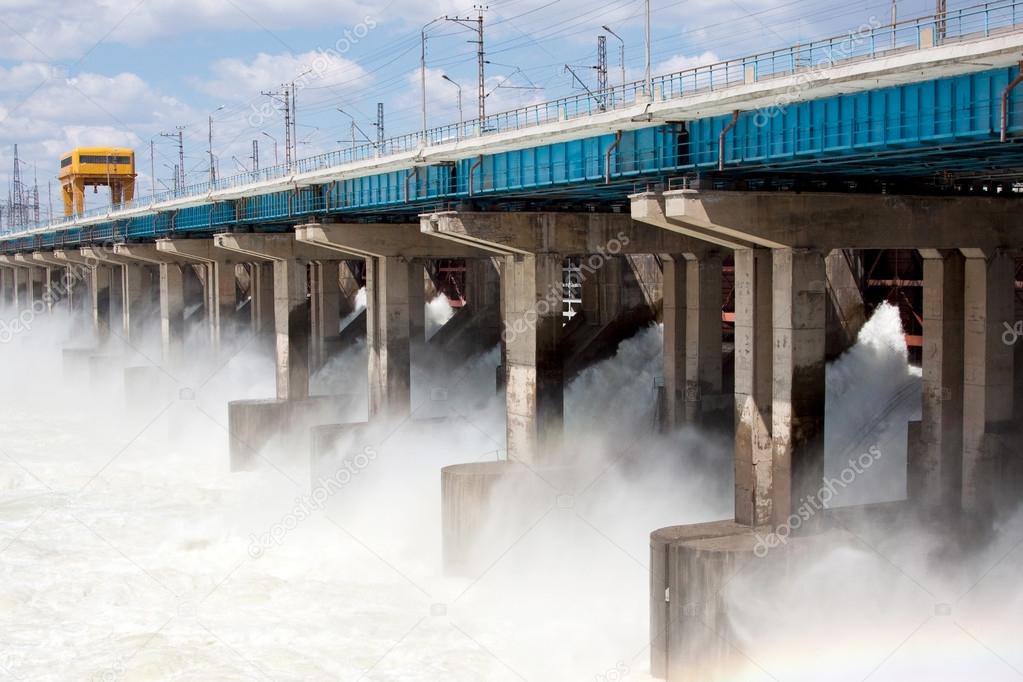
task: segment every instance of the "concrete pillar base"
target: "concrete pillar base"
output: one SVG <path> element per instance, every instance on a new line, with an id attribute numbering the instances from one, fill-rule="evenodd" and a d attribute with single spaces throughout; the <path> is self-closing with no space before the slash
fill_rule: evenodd
<path id="1" fill-rule="evenodd" d="M 567 468 L 528 468 L 514 461 L 503 460 L 452 465 L 441 469 L 443 567 L 446 575 L 474 577 L 479 575 L 502 553 L 554 506 L 571 504 L 572 470 Z"/>
<path id="2" fill-rule="evenodd" d="M 233 401 L 228 403 L 228 424 L 230 435 L 230 471 L 243 471 L 256 469 L 259 454 L 273 441 L 283 438 L 288 438 L 288 449 L 297 452 L 310 452 L 310 428 L 335 421 L 338 414 L 349 407 L 351 396 L 316 396 L 308 398 L 291 400 L 274 399 Z"/>
<path id="3" fill-rule="evenodd" d="M 742 616 L 729 601 L 725 588 L 730 580 L 743 572 L 756 571 L 758 580 L 784 580 L 803 559 L 823 553 L 829 547 L 851 540 L 852 536 L 842 531 L 828 531 L 812 536 L 789 537 L 788 541 L 765 552 L 766 546 L 756 530 L 727 521 L 660 529 L 651 534 L 651 558 L 658 570 L 651 570 L 651 602 L 652 676 L 668 680 L 699 680 L 703 682 L 722 682 L 743 677 L 749 673 L 750 660 L 731 643 L 741 641 L 735 624 Z"/>

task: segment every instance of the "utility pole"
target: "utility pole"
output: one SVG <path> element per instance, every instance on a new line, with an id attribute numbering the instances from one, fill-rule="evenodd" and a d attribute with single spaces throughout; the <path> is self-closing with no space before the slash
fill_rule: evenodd
<path id="1" fill-rule="evenodd" d="M 624 88 L 626 81 L 625 58 L 625 44 L 623 39 L 615 32 L 607 26 L 605 25 L 601 27 L 619 41 L 619 62 L 621 78 L 621 84 Z"/>
<path id="2" fill-rule="evenodd" d="M 897 15 L 898 17 L 897 8 L 897 0 L 892 0 L 891 9 L 891 23 L 892 27 L 891 44 L 892 49 L 896 49 L 896 42 L 897 38 L 896 33 Z"/>
<path id="3" fill-rule="evenodd" d="M 259 155 L 258 140 L 253 138 L 252 143 L 252 154 L 251 158 L 252 164 L 252 168 L 253 172 L 259 171 Z"/>
<path id="4" fill-rule="evenodd" d="M 651 66 L 651 19 L 650 0 L 646 0 L 645 5 L 645 85 L 646 95 L 651 98 L 653 97 Z"/>
<path id="5" fill-rule="evenodd" d="M 213 119 L 212 114 L 225 108 L 225 105 L 221 105 L 211 112 L 208 118 L 208 146 L 210 170 L 209 171 L 209 179 L 212 189 L 212 185 L 216 180 L 217 172 L 213 153 L 212 138 L 212 131 Z"/>
<path id="6" fill-rule="evenodd" d="M 9 225 L 13 228 L 26 226 L 28 222 L 28 208 L 26 200 L 26 192 L 21 178 L 20 163 L 17 143 L 14 148 L 13 174 L 11 180 L 11 187 L 9 200 L 8 215 Z"/>
<path id="7" fill-rule="evenodd" d="M 269 97 L 282 104 L 284 108 L 285 150 L 285 159 L 286 167 L 290 169 L 292 164 L 291 146 L 292 136 L 291 97 L 291 92 L 286 85 L 283 84 L 280 91 L 262 91 L 262 94 Z"/>
<path id="8" fill-rule="evenodd" d="M 33 165 L 33 178 L 34 180 L 32 194 L 32 203 L 34 223 L 38 225 L 40 221 L 40 211 L 39 188 L 38 183 L 37 168 Z"/>
<path id="9" fill-rule="evenodd" d="M 297 102 L 295 80 L 291 82 L 291 136 L 292 152 L 291 157 L 296 163 L 298 159 L 297 146 L 298 142 L 297 127 Z"/>
<path id="10" fill-rule="evenodd" d="M 377 121 L 375 125 L 376 127 L 377 144 L 378 148 L 382 148 L 385 140 L 384 119 L 384 102 L 377 102 Z"/>
<path id="11" fill-rule="evenodd" d="M 183 132 L 184 126 L 177 126 L 177 133 L 160 133 L 160 137 L 177 138 L 178 154 L 178 163 L 175 168 L 174 187 L 176 192 L 185 186 L 184 169 Z"/>
<path id="12" fill-rule="evenodd" d="M 462 104 L 462 86 L 445 74 L 442 74 L 442 78 L 452 84 L 457 88 L 457 102 L 459 118 L 459 123 L 460 125 L 464 123 L 463 109 Z"/>
<path id="13" fill-rule="evenodd" d="M 939 41 L 944 40 L 946 37 L 947 25 L 946 27 L 947 7 L 947 0 L 936 0 L 936 29 L 937 37 Z"/>
<path id="14" fill-rule="evenodd" d="M 477 46 L 478 76 L 478 116 L 480 120 L 480 132 L 483 132 L 484 126 L 483 122 L 486 117 L 486 94 L 485 71 L 484 22 L 484 13 L 488 7 L 484 5 L 477 5 L 473 7 L 479 15 L 474 19 L 470 17 L 444 17 L 449 21 L 457 23 L 477 33 L 477 39 L 473 41 Z"/>
<path id="15" fill-rule="evenodd" d="M 599 35 L 597 41 L 597 64 L 596 68 L 597 74 L 597 90 L 603 100 L 602 109 L 606 111 L 608 103 L 608 77 L 607 54 L 606 36 Z"/>
<path id="16" fill-rule="evenodd" d="M 151 196 L 155 198 L 156 190 L 155 161 L 155 146 L 154 139 L 151 137 L 150 144 L 151 177 Z"/>

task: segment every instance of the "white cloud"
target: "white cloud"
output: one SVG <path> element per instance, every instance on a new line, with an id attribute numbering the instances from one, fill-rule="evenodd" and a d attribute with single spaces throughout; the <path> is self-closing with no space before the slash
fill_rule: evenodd
<path id="1" fill-rule="evenodd" d="M 301 90 L 338 87 L 363 87 L 366 83 L 367 75 L 365 69 L 355 62 L 344 58 L 331 49 L 322 51 L 312 51 L 297 55 L 287 54 L 272 55 L 261 52 L 250 61 L 233 58 L 223 59 L 216 62 L 210 68 L 212 78 L 205 80 L 193 80 L 194 87 L 207 94 L 228 101 L 248 101 L 258 96 L 261 90 L 272 89 L 297 78 L 296 89 Z"/>
<path id="2" fill-rule="evenodd" d="M 32 62 L 27 62 L 0 69 L 0 142 L 0 178 L 10 173 L 14 144 L 19 144 L 19 155 L 23 162 L 33 165 L 43 187 L 57 175 L 59 156 L 75 146 L 126 146 L 134 148 L 141 159 L 148 156 L 148 142 L 157 133 L 195 120 L 197 114 L 185 104 L 156 90 L 137 74 L 126 72 L 110 75 L 85 72 L 68 79 L 61 69 Z M 139 161 L 139 173 L 148 178 L 149 164 Z"/>

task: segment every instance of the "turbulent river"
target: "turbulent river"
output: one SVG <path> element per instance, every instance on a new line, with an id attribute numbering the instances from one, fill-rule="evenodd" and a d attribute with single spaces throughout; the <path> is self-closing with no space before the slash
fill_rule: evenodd
<path id="1" fill-rule="evenodd" d="M 660 331 L 653 327 L 623 345 L 616 356 L 580 374 L 566 392 L 566 446 L 590 460 L 592 477 L 568 502 L 559 502 L 472 578 L 445 577 L 440 569 L 440 466 L 498 458 L 504 447 L 503 400 L 494 394 L 496 351 L 455 366 L 418 366 L 414 377 L 414 419 L 392 425 L 371 454 L 317 493 L 308 468 L 308 453 L 283 442 L 265 453 L 256 472 L 228 473 L 227 400 L 272 396 L 274 373 L 265 349 L 238 341 L 230 355 L 189 376 L 167 378 L 173 390 L 154 384 L 152 399 L 127 405 L 116 366 L 108 369 L 108 381 L 89 383 L 87 367 L 62 367 L 61 347 L 75 345 L 76 329 L 61 315 L 39 319 L 0 347 L 0 676 L 22 680 L 644 680 L 648 678 L 648 532 L 662 526 L 728 517 L 731 509 L 731 442 L 687 431 L 659 438 L 651 434 L 655 384 L 660 361 Z M 736 584 L 733 597 L 755 607 L 756 617 L 736 628 L 753 665 L 735 679 L 802 680 L 1016 679 L 1023 666 L 1021 591 L 1003 589 L 1022 561 L 1010 542 L 1017 523 L 977 563 L 992 568 L 962 602 L 954 602 L 951 578 L 934 574 L 922 558 L 930 546 L 888 548 L 891 561 L 862 546 L 809 567 L 799 589 L 785 585 L 768 600 L 750 584 Z M 848 502 L 896 498 L 904 493 L 905 421 L 918 417 L 919 400 L 904 399 L 906 386 L 918 386 L 919 372 L 907 367 L 897 317 L 888 312 L 866 330 L 857 347 L 829 369 L 829 454 L 847 443 L 876 443 L 891 459 L 848 488 Z M 313 381 L 319 389 L 352 393 L 350 420 L 365 417 L 365 351 L 356 347 L 328 364 Z M 159 353 L 152 345 L 118 351 L 131 364 L 142 364 Z"/>

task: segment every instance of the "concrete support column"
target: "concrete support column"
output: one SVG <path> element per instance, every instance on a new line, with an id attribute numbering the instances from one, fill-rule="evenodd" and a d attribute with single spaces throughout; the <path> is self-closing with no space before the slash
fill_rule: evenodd
<path id="1" fill-rule="evenodd" d="M 112 306 L 112 271 L 114 266 L 99 264 L 90 268 L 90 289 L 93 324 L 97 340 L 101 343 L 109 337 L 113 317 Z"/>
<path id="2" fill-rule="evenodd" d="M 214 284 L 210 288 L 213 295 L 211 303 L 211 309 L 214 313 L 215 321 L 212 333 L 215 347 L 219 349 L 224 341 L 228 338 L 236 320 L 237 302 L 237 281 L 234 264 L 227 262 L 217 262 L 211 264 L 210 269 Z"/>
<path id="3" fill-rule="evenodd" d="M 277 398 L 281 400 L 294 400 L 307 398 L 309 394 L 309 364 L 310 308 L 308 294 L 308 262 L 297 260 L 278 260 L 273 262 L 274 282 L 274 316 L 276 340 L 276 366 Z"/>
<path id="4" fill-rule="evenodd" d="M 671 429 L 680 426 L 685 420 L 686 360 L 687 293 L 686 261 L 682 255 L 664 255 L 663 260 L 663 302 L 662 306 L 663 326 L 663 366 L 666 428 Z"/>
<path id="5" fill-rule="evenodd" d="M 964 270 L 964 346 L 962 503 L 964 510 L 980 517 L 989 516 L 995 507 L 996 489 L 1003 448 L 998 426 L 1003 426 L 1013 419 L 1013 348 L 1002 340 L 1005 323 L 1014 319 L 1015 262 L 1008 254 L 999 251 L 987 253 L 967 249 Z"/>
<path id="6" fill-rule="evenodd" d="M 160 290 L 161 332 L 163 361 L 166 368 L 175 369 L 182 365 L 185 328 L 184 270 L 180 263 L 161 263 L 159 267 L 160 279 Z"/>
<path id="7" fill-rule="evenodd" d="M 944 252 L 926 250 L 920 252 L 923 257 L 923 276 L 922 417 L 920 431 L 921 453 L 916 470 L 909 473 L 909 498 L 918 500 L 927 507 L 957 509 L 961 501 L 962 483 L 964 345 L 964 259 L 958 251 Z"/>
<path id="8" fill-rule="evenodd" d="M 272 333 L 274 328 L 274 283 L 272 262 L 254 262 L 250 264 L 251 297 L 251 315 L 252 331 L 257 334 Z"/>
<path id="9" fill-rule="evenodd" d="M 772 422 L 774 457 L 772 480 L 772 518 L 775 524 L 781 524 L 807 499 L 818 494 L 823 481 L 824 451 L 826 322 L 827 291 L 823 253 L 807 249 L 774 249 L 773 254 L 773 302 L 772 311 L 774 331 Z"/>
<path id="10" fill-rule="evenodd" d="M 423 347 L 426 341 L 426 316 L 425 309 L 426 271 L 424 261 L 417 259 L 409 262 L 410 274 L 409 299 L 409 332 L 411 347 L 417 349 Z"/>
<path id="11" fill-rule="evenodd" d="M 123 327 L 126 338 L 130 341 L 136 340 L 140 335 L 153 298 L 152 281 L 152 274 L 149 266 L 143 264 L 127 263 L 121 266 L 123 286 Z"/>
<path id="12" fill-rule="evenodd" d="M 735 521 L 752 527 L 768 524 L 772 517 L 773 444 L 771 438 L 772 414 L 773 345 L 772 330 L 773 320 L 772 253 L 764 249 L 737 249 L 735 253 L 735 328 L 734 335 L 735 357 Z"/>
<path id="13" fill-rule="evenodd" d="M 560 254 L 541 253 L 537 254 L 506 256 L 501 285 L 505 318 L 507 443 L 508 459 L 533 464 L 551 463 L 558 456 L 563 426 L 563 369 L 558 346 L 562 331 L 562 276 L 563 258 Z"/>
<path id="14" fill-rule="evenodd" d="M 15 278 L 16 272 L 13 268 L 4 267 L 0 269 L 0 278 L 3 284 L 3 293 L 2 300 L 4 304 L 11 306 L 16 304 Z"/>
<path id="15" fill-rule="evenodd" d="M 366 259 L 367 314 L 367 339 L 369 347 L 369 415 L 371 419 L 382 414 L 399 418 L 408 415 L 411 401 L 410 394 L 411 357 L 410 348 L 411 321 L 410 311 L 412 295 L 410 291 L 413 286 L 418 286 L 422 302 L 422 266 L 401 257 L 371 257 Z"/>
<path id="16" fill-rule="evenodd" d="M 8 299 L 9 293 L 8 268 L 0 267 L 0 304 L 5 305 L 10 301 Z"/>
<path id="17" fill-rule="evenodd" d="M 15 306 L 18 310 L 31 308 L 33 300 L 32 291 L 32 278 L 31 271 L 27 268 L 18 267 L 14 269 L 15 277 Z"/>
<path id="18" fill-rule="evenodd" d="M 584 266 L 582 273 L 582 306 L 587 324 L 604 325 L 611 323 L 622 309 L 623 277 L 623 258 L 618 256 L 609 256 L 595 272 L 587 272 Z M 587 258 L 582 258 L 583 264 L 587 265 Z"/>
<path id="19" fill-rule="evenodd" d="M 719 409 L 722 404 L 723 377 L 722 364 L 722 256 L 717 253 L 709 253 L 699 259 L 691 258 L 686 261 L 686 368 L 685 419 L 691 423 L 705 422 L 705 417 Z"/>
<path id="20" fill-rule="evenodd" d="M 859 284 L 862 265 L 859 257 L 854 251 L 842 249 L 834 249 L 825 258 L 828 288 L 827 325 L 827 356 L 830 360 L 838 357 L 855 343 L 859 331 L 866 322 L 866 311 Z"/>
<path id="21" fill-rule="evenodd" d="M 340 314 L 339 262 L 334 260 L 312 262 L 310 266 L 311 300 L 313 354 L 316 366 L 321 366 L 326 362 L 328 353 L 328 339 L 336 338 L 339 334 Z"/>
<path id="22" fill-rule="evenodd" d="M 55 281 L 57 272 L 56 269 L 50 266 L 41 267 L 42 275 L 42 280 L 40 290 L 40 299 L 45 306 L 48 314 L 52 314 L 53 308 L 57 301 Z"/>

